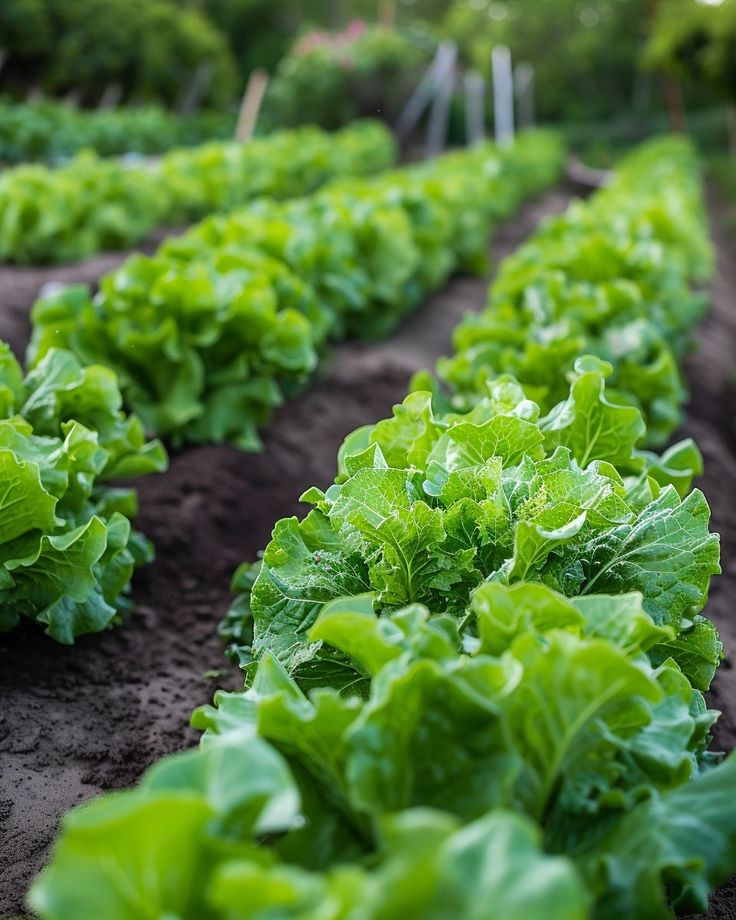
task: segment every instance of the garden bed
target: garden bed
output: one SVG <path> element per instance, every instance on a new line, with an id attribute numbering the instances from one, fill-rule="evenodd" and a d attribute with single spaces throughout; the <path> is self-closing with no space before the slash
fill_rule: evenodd
<path id="1" fill-rule="evenodd" d="M 61 815 L 73 805 L 100 792 L 131 785 L 156 758 L 196 742 L 197 733 L 183 730 L 194 707 L 208 700 L 216 687 L 240 684 L 238 673 L 222 674 L 225 661 L 215 629 L 230 602 L 229 579 L 238 562 L 255 556 L 267 543 L 275 520 L 300 510 L 296 497 L 310 484 L 328 485 L 339 443 L 350 430 L 389 414 L 392 404 L 404 398 L 411 374 L 449 351 L 451 333 L 465 312 L 482 308 L 489 280 L 458 278 L 408 320 L 392 338 L 382 343 L 349 343 L 340 347 L 311 390 L 279 411 L 265 433 L 265 451 L 259 455 L 244 454 L 228 447 L 202 446 L 173 455 L 169 472 L 139 481 L 140 511 L 138 526 L 156 545 L 157 560 L 137 574 L 134 584 L 136 610 L 123 627 L 102 635 L 82 637 L 71 649 L 49 642 L 30 623 L 0 639 L 0 694 L 4 700 L 0 752 L 4 790 L 0 795 L 0 847 L 8 863 L 0 884 L 0 917 L 20 908 L 25 889 L 44 860 Z M 49 280 L 94 282 L 111 264 L 98 259 L 63 269 L 3 269 L 8 276 L 0 304 L 0 335 L 21 351 L 28 337 L 27 314 L 38 287 Z M 544 215 L 564 209 L 570 192 L 558 189 L 526 207 L 496 233 L 493 256 L 498 260 L 514 250 Z"/>
<path id="2" fill-rule="evenodd" d="M 0 883 L 0 917 L 19 909 L 27 884 L 43 862 L 60 816 L 71 806 L 102 791 L 132 784 L 152 760 L 196 741 L 196 733 L 182 730 L 193 707 L 207 700 L 216 686 L 239 684 L 237 672 L 223 673 L 224 657 L 215 629 L 229 602 L 228 579 L 239 560 L 251 558 L 266 544 L 274 521 L 300 509 L 295 500 L 303 486 L 328 484 L 338 445 L 349 430 L 389 414 L 391 404 L 403 398 L 411 373 L 449 350 L 450 333 L 465 311 L 479 309 L 485 300 L 487 279 L 458 279 L 404 324 L 391 340 L 377 344 L 351 343 L 341 347 L 312 390 L 280 411 L 265 434 L 266 452 L 248 456 L 226 447 L 191 448 L 173 457 L 169 473 L 140 482 L 140 527 L 157 544 L 158 560 L 138 574 L 134 587 L 137 609 L 122 629 L 80 640 L 74 649 L 47 642 L 30 624 L 0 639 L 0 691 L 4 702 L 0 725 L 0 760 L 5 789 L 0 795 L 0 847 L 8 865 Z M 724 575 L 715 580 L 708 612 L 720 629 L 730 656 L 720 671 L 710 700 L 725 712 L 717 728 L 717 746 L 728 750 L 736 745 L 736 673 L 730 661 L 736 651 L 736 628 L 730 599 L 736 576 L 736 525 L 732 513 L 736 482 L 736 414 L 732 391 L 736 348 L 736 259 L 723 227 L 724 210 L 716 199 L 711 202 L 719 260 L 711 313 L 698 331 L 700 349 L 686 362 L 691 391 L 690 416 L 682 434 L 695 436 L 705 456 L 706 474 L 700 482 L 713 508 L 714 528 L 722 534 Z M 10 270 L 0 301 L 0 335 L 21 349 L 27 336 L 26 314 L 38 286 L 51 278 L 92 281 L 111 264 L 96 259 L 80 269 Z M 556 190 L 530 205 L 498 232 L 493 251 L 498 258 L 513 250 L 544 214 L 563 208 L 568 193 Z M 735 886 L 727 886 L 714 896 L 709 918 L 734 917 Z"/>

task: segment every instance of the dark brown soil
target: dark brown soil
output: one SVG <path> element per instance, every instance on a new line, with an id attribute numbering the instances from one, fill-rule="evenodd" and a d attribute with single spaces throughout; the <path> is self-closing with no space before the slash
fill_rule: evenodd
<path id="1" fill-rule="evenodd" d="M 727 228 L 728 209 L 715 193 L 710 198 L 711 228 L 718 255 L 717 270 L 712 289 L 712 308 L 696 334 L 697 349 L 685 362 L 685 372 L 691 392 L 687 419 L 681 435 L 695 438 L 704 455 L 705 474 L 698 484 L 705 492 L 712 510 L 712 529 L 721 534 L 723 574 L 714 580 L 706 612 L 717 625 L 725 646 L 726 656 L 709 695 L 709 704 L 723 713 L 715 729 L 714 749 L 729 751 L 736 747 L 736 621 L 733 611 L 736 591 L 736 245 Z M 736 920 L 736 876 L 711 898 L 708 920 Z"/>
<path id="2" fill-rule="evenodd" d="M 312 390 L 280 411 L 266 433 L 264 454 L 247 456 L 228 448 L 203 447 L 179 453 L 167 474 L 140 482 L 140 527 L 157 545 L 158 559 L 135 578 L 136 611 L 123 627 L 100 636 L 84 638 L 72 649 L 56 646 L 29 626 L 0 639 L 0 777 L 0 850 L 5 864 L 0 882 L 0 916 L 20 910 L 25 889 L 46 856 L 60 816 L 72 805 L 105 790 L 131 785 L 153 759 L 196 742 L 195 733 L 185 728 L 191 708 L 208 700 L 215 687 L 238 684 L 238 675 L 226 669 L 215 629 L 229 602 L 228 578 L 239 561 L 253 557 L 266 543 L 275 520 L 301 510 L 296 498 L 308 484 L 328 485 L 333 476 L 338 445 L 349 430 L 389 414 L 391 405 L 404 397 L 410 375 L 449 349 L 451 331 L 466 311 L 479 309 L 485 301 L 487 280 L 457 279 L 416 314 L 387 343 L 342 345 Z M 707 474 L 701 483 L 714 507 L 714 523 L 724 536 L 724 576 L 715 582 L 710 610 L 731 652 L 736 651 L 736 624 L 730 622 L 729 581 L 736 579 L 736 523 L 731 516 L 736 478 L 736 430 L 730 399 L 736 337 L 736 266 L 732 252 L 728 258 L 718 221 L 713 229 L 722 249 L 713 312 L 700 331 L 701 350 L 687 361 L 694 398 L 686 433 L 697 437 L 706 457 Z M 72 268 L 24 273 L 27 294 L 6 296 L 0 269 L 0 335 L 19 349 L 26 343 L 26 312 L 39 284 L 51 279 L 78 280 Z M 544 214 L 562 209 L 568 196 L 563 190 L 546 194 L 498 232 L 494 249 L 498 259 L 516 247 Z M 736 673 L 726 661 L 714 691 L 713 703 L 726 710 L 718 731 L 717 744 L 730 750 L 736 737 Z M 735 889 L 726 888 L 715 896 L 709 918 L 732 918 Z M 85 278 L 95 281 L 91 265 Z"/>
<path id="3" fill-rule="evenodd" d="M 133 585 L 137 608 L 123 628 L 81 639 L 73 649 L 55 645 L 30 624 L 0 638 L 0 776 L 0 848 L 5 864 L 0 883 L 0 916 L 20 910 L 26 887 L 45 859 L 61 815 L 73 805 L 103 791 L 132 784 L 155 758 L 195 743 L 196 733 L 186 728 L 191 709 L 209 700 L 216 687 L 239 684 L 238 675 L 226 666 L 215 628 L 229 605 L 229 579 L 236 565 L 264 548 L 276 519 L 299 512 L 298 496 L 309 484 L 328 485 L 334 475 L 337 448 L 348 431 L 389 414 L 392 404 L 403 399 L 411 374 L 449 350 L 451 331 L 466 311 L 479 310 L 485 301 L 487 279 L 456 279 L 384 343 L 342 345 L 311 390 L 279 411 L 265 435 L 265 452 L 249 456 L 226 447 L 195 447 L 173 457 L 170 472 L 139 483 L 141 513 L 137 524 L 157 545 L 157 561 L 138 574 Z M 120 262 L 120 256 L 105 256 L 76 267 L 35 270 L 0 270 L 0 335 L 20 351 L 28 339 L 27 313 L 40 285 L 49 280 L 97 280 L 98 274 Z M 545 214 L 563 209 L 569 194 L 558 190 L 530 205 L 497 233 L 494 248 L 496 259 L 510 253 Z"/>
<path id="4" fill-rule="evenodd" d="M 156 230 L 142 245 L 132 250 L 101 253 L 77 263 L 36 267 L 18 267 L 0 264 L 0 336 L 19 353 L 24 350 L 30 333 L 29 315 L 31 306 L 44 285 L 55 282 L 68 283 L 85 283 L 94 286 L 103 275 L 121 265 L 132 252 L 153 253 L 164 238 L 184 231 L 178 229 Z"/>

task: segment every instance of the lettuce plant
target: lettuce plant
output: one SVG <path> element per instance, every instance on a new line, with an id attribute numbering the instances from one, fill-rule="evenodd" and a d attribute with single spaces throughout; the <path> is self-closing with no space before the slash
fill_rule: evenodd
<path id="1" fill-rule="evenodd" d="M 607 920 L 620 916 L 643 920 L 704 908 L 709 889 L 727 876 L 736 858 L 735 759 L 721 763 L 708 749 L 714 717 L 702 698 L 720 651 L 713 627 L 697 614 L 717 563 L 717 538 L 708 534 L 705 500 L 688 485 L 701 460 L 687 441 L 660 458 L 635 448 L 643 433 L 639 410 L 610 403 L 603 388 L 607 367 L 594 358 L 580 360 L 567 402 L 544 418 L 511 378 L 497 379 L 469 416 L 435 416 L 429 393 L 413 393 L 391 418 L 347 437 L 335 487 L 305 496 L 317 506 L 300 525 L 293 519 L 278 524 L 250 598 L 257 636 L 246 690 L 216 695 L 216 705 L 196 711 L 192 723 L 206 732 L 200 750 L 165 759 L 133 790 L 83 806 L 68 816 L 54 859 L 33 888 L 29 903 L 47 920 L 171 915 L 180 918 L 339 918 L 371 920 L 402 914 L 422 920 L 471 919 L 487 898 L 505 918 Z M 243 596 L 230 622 L 247 630 Z"/>
<path id="2" fill-rule="evenodd" d="M 0 261 L 20 263 L 63 262 L 86 257 L 105 249 L 122 249 L 139 241 L 157 227 L 178 225 L 201 218 L 214 211 L 234 208 L 265 194 L 280 198 L 310 193 L 325 182 L 344 175 L 365 175 L 393 165 L 396 149 L 389 131 L 376 122 L 358 123 L 332 135 L 311 127 L 280 133 L 245 144 L 237 142 L 215 142 L 189 149 L 173 150 L 156 162 L 128 162 L 100 159 L 90 152 L 80 153 L 69 163 L 54 169 L 39 165 L 25 165 L 4 171 L 0 179 Z"/>
<path id="3" fill-rule="evenodd" d="M 674 446 L 663 459 L 636 449 L 645 431 L 638 409 L 611 403 L 604 386 L 609 367 L 591 356 L 577 361 L 568 399 L 544 416 L 511 377 L 489 381 L 486 395 L 468 415 L 436 415 L 428 392 L 414 392 L 396 409 L 393 417 L 350 434 L 340 453 L 338 481 L 325 492 L 312 487 L 302 498 L 315 507 L 302 521 L 290 517 L 277 523 L 270 543 L 255 570 L 246 564 L 235 576 L 234 588 L 241 593 L 226 623 L 244 664 L 273 654 L 294 678 L 308 685 L 351 686 L 361 675 L 351 662 L 308 636 L 325 602 L 375 591 L 377 611 L 383 614 L 416 602 L 463 619 L 472 592 L 482 584 L 540 582 L 568 597 L 639 592 L 645 613 L 664 631 L 649 652 L 655 663 L 672 657 L 697 688 L 708 689 L 722 649 L 712 623 L 700 615 L 711 576 L 719 571 L 718 537 L 708 532 L 709 510 L 702 492 L 688 490 L 701 459 L 691 441 Z"/>
<path id="4" fill-rule="evenodd" d="M 257 431 L 277 404 L 307 382 L 327 341 L 349 334 L 369 338 L 387 333 L 427 292 L 441 285 L 454 270 L 483 268 L 490 231 L 496 218 L 512 210 L 522 198 L 554 180 L 561 166 L 561 145 L 553 135 L 534 134 L 520 140 L 513 156 L 488 145 L 370 180 L 345 180 L 313 196 L 285 204 L 264 200 L 237 214 L 209 218 L 181 238 L 167 241 L 154 257 L 135 256 L 104 279 L 95 299 L 83 288 L 72 288 L 35 304 L 30 358 L 35 363 L 52 347 L 68 347 L 86 363 L 103 363 L 117 372 L 126 400 L 151 430 L 179 442 L 231 442 L 246 450 L 260 447 Z"/>
<path id="5" fill-rule="evenodd" d="M 57 162 L 84 150 L 94 150 L 99 156 L 114 156 L 134 152 L 138 154 L 157 154 L 175 147 L 200 144 L 207 140 L 231 138 L 235 127 L 235 116 L 228 112 L 204 111 L 186 115 L 173 112 L 154 104 L 107 109 L 88 110 L 74 108 L 63 102 L 49 98 L 30 102 L 0 101 L 0 162 L 11 165 L 33 161 Z"/>
<path id="6" fill-rule="evenodd" d="M 194 724 L 207 730 L 200 750 L 169 757 L 149 771 L 138 788 L 85 805 L 68 816 L 54 859 L 33 887 L 29 903 L 48 920 L 171 916 L 187 920 L 284 917 L 365 920 L 408 915 L 419 920 L 472 919 L 487 902 L 506 920 L 605 920 L 623 915 L 638 920 L 671 917 L 670 903 L 683 910 L 701 910 L 710 887 L 723 879 L 736 857 L 736 815 L 731 788 L 736 776 L 736 759 L 717 766 L 705 749 L 713 717 L 672 658 L 653 667 L 647 652 L 664 634 L 644 610 L 641 594 L 591 595 L 570 600 L 540 584 L 487 583 L 477 590 L 462 620 L 415 604 L 378 618 L 373 594 L 335 601 L 323 607 L 308 636 L 356 663 L 363 678 L 342 692 L 324 687 L 305 693 L 272 655 L 263 656 L 248 691 L 218 694 L 216 705 L 195 712 Z"/>
<path id="7" fill-rule="evenodd" d="M 512 373 L 545 411 L 565 396 L 565 373 L 581 353 L 590 352 L 612 363 L 611 385 L 619 398 L 643 409 L 649 445 L 663 445 L 680 421 L 680 409 L 686 394 L 678 363 L 689 346 L 689 332 L 703 312 L 706 300 L 692 285 L 708 276 L 712 263 L 694 153 L 682 141 L 669 139 L 651 144 L 626 159 L 611 184 L 588 203 L 574 205 L 563 215 L 548 222 L 505 263 L 490 290 L 487 310 L 466 319 L 454 332 L 455 355 L 439 362 L 439 373 L 452 390 L 455 406 L 472 404 L 489 374 Z"/>
<path id="8" fill-rule="evenodd" d="M 44 626 L 46 633 L 59 642 L 72 643 L 78 635 L 103 630 L 131 605 L 127 595 L 133 568 L 152 559 L 152 546 L 129 525 L 137 510 L 135 490 L 108 485 L 109 480 L 165 470 L 167 459 L 160 442 L 146 442 L 141 420 L 122 413 L 122 399 L 114 373 L 101 366 L 82 367 L 73 354 L 52 349 L 26 377 L 6 344 L 0 342 L 0 454 L 4 485 L 0 514 L 0 630 L 12 629 L 24 615 Z"/>

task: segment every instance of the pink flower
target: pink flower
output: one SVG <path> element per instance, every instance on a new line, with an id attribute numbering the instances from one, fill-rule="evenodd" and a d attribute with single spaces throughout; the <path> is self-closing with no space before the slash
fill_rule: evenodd
<path id="1" fill-rule="evenodd" d="M 294 55 L 305 55 L 321 46 L 328 45 L 331 43 L 331 36 L 326 32 L 322 30 L 316 30 L 305 35 L 297 41 L 293 48 Z"/>

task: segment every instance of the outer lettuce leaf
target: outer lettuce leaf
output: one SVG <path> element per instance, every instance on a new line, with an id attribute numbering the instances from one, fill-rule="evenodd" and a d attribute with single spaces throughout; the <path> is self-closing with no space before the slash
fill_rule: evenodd
<path id="1" fill-rule="evenodd" d="M 130 519 L 136 515 L 136 497 L 132 490 L 112 489 L 104 484 L 110 477 L 139 475 L 165 469 L 168 457 L 159 441 L 147 442 L 140 419 L 122 412 L 122 398 L 113 372 L 98 366 L 84 368 L 71 353 L 51 349 L 38 367 L 26 376 L 4 342 L 0 344 L 0 461 L 5 485 L 4 498 L 0 504 L 0 630 L 11 629 L 24 615 L 43 625 L 49 636 L 68 645 L 79 635 L 103 630 L 131 605 L 127 597 L 133 569 L 152 558 L 152 547 L 139 535 L 131 532 Z"/>
<path id="2" fill-rule="evenodd" d="M 732 754 L 723 765 L 700 776 L 692 782 L 645 801 L 614 824 L 594 849 L 582 856 L 584 869 L 602 894 L 593 916 L 598 920 L 625 916 L 643 920 L 672 917 L 671 902 L 679 914 L 705 912 L 709 891 L 728 878 L 736 862 L 736 816 L 733 811 L 733 789 L 736 778 L 736 757 Z"/>
<path id="3" fill-rule="evenodd" d="M 140 787 L 83 806 L 66 817 L 64 842 L 58 847 L 54 861 L 37 881 L 28 899 L 33 909 L 43 916 L 128 920 L 167 916 L 212 918 L 220 915 L 209 910 L 203 880 L 219 860 L 248 857 L 255 848 L 249 839 L 261 833 L 289 829 L 299 810 L 299 797 L 291 776 L 277 752 L 257 739 L 246 739 L 237 734 L 221 742 L 162 762 L 146 774 Z"/>

